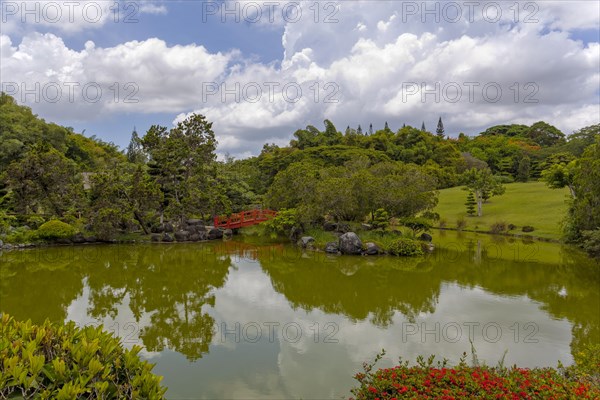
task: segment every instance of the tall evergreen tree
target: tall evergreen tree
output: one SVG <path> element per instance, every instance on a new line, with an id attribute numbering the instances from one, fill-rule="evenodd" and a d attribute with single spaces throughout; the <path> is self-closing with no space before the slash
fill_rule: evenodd
<path id="1" fill-rule="evenodd" d="M 444 126 L 441 117 L 440 117 L 437 125 L 436 132 L 436 133 L 438 136 L 443 138 L 445 130 L 444 131 Z"/>
<path id="2" fill-rule="evenodd" d="M 370 123 L 369 130 L 369 135 L 372 135 L 373 133 L 373 127 L 372 123 Z"/>
<path id="3" fill-rule="evenodd" d="M 359 124 L 357 129 L 357 133 L 360 134 L 364 133 L 362 131 L 361 125 Z"/>
<path id="4" fill-rule="evenodd" d="M 143 149 L 142 142 L 137 132 L 135 126 L 134 128 L 129 145 L 128 145 L 126 154 L 129 162 L 142 164 L 147 161 L 146 156 Z"/>
<path id="5" fill-rule="evenodd" d="M 421 131 L 425 132 L 426 130 L 426 128 L 423 120 L 422 124 Z"/>
<path id="6" fill-rule="evenodd" d="M 469 191 L 467 196 L 467 200 L 465 204 L 465 205 L 467 209 L 467 214 L 472 217 L 475 213 L 476 207 L 476 203 L 473 192 Z"/>
<path id="7" fill-rule="evenodd" d="M 385 123 L 384 129 L 387 131 L 391 130 L 389 128 L 388 122 L 386 120 Z"/>

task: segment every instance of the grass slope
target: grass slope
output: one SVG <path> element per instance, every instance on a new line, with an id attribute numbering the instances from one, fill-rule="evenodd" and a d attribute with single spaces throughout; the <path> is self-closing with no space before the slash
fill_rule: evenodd
<path id="1" fill-rule="evenodd" d="M 467 216 L 465 205 L 467 194 L 461 187 L 440 190 L 439 203 L 435 210 L 441 218 L 447 220 L 447 228 L 456 228 L 456 220 L 463 217 L 467 223 L 465 230 L 488 231 L 493 223 L 501 221 L 507 224 L 513 224 L 518 227 L 510 233 L 522 233 L 521 228 L 525 225 L 533 226 L 535 230 L 528 235 L 553 239 L 560 239 L 561 235 L 560 223 L 566 214 L 567 208 L 565 201 L 568 195 L 568 189 L 549 189 L 541 182 L 505 184 L 506 190 L 504 195 L 491 198 L 488 202 L 483 204 L 483 217 L 471 217 Z"/>

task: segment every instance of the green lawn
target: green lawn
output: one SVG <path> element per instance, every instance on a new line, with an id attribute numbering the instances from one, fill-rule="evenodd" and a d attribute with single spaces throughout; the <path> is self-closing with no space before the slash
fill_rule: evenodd
<path id="1" fill-rule="evenodd" d="M 488 202 L 483 204 L 483 217 L 467 217 L 465 204 L 467 192 L 458 187 L 440 190 L 439 203 L 435 210 L 446 223 L 447 228 L 455 228 L 457 219 L 464 217 L 467 223 L 465 230 L 488 231 L 493 223 L 502 221 L 508 224 L 515 224 L 518 228 L 511 233 L 521 233 L 521 227 L 528 224 L 536 229 L 528 235 L 545 238 L 560 239 L 561 235 L 560 223 L 564 217 L 567 210 L 566 200 L 568 195 L 568 189 L 550 189 L 542 182 L 505 184 L 506 192 L 501 196 L 492 197 Z"/>

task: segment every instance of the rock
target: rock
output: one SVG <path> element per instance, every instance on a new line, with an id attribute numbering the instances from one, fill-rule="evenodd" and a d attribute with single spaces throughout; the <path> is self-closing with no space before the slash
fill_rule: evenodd
<path id="1" fill-rule="evenodd" d="M 314 244 L 314 238 L 310 236 L 302 236 L 298 242 L 298 245 L 305 249 L 308 249 L 313 248 Z"/>
<path id="2" fill-rule="evenodd" d="M 200 234 L 196 233 L 192 233 L 189 237 L 189 241 L 196 242 L 201 240 L 200 238 Z"/>
<path id="3" fill-rule="evenodd" d="M 366 231 L 369 231 L 373 229 L 373 226 L 370 224 L 363 223 L 362 225 L 361 223 L 361 228 Z"/>
<path id="4" fill-rule="evenodd" d="M 230 229 L 225 229 L 223 232 L 223 236 L 227 238 L 231 238 L 233 235 L 233 231 Z"/>
<path id="5" fill-rule="evenodd" d="M 423 241 L 430 242 L 432 241 L 432 236 L 426 233 L 422 233 L 419 238 L 419 239 Z"/>
<path id="6" fill-rule="evenodd" d="M 336 230 L 338 226 L 336 223 L 330 222 L 325 222 L 323 226 L 323 230 L 326 231 L 334 231 Z"/>
<path id="7" fill-rule="evenodd" d="M 94 236 L 90 236 L 85 238 L 86 243 L 93 243 L 97 242 L 97 238 Z"/>
<path id="8" fill-rule="evenodd" d="M 206 231 L 206 227 L 202 224 L 203 225 L 199 225 L 195 224 L 197 225 L 188 225 L 187 230 L 192 233 L 197 233 L 204 232 Z"/>
<path id="9" fill-rule="evenodd" d="M 435 248 L 434 244 L 429 242 L 430 243 L 423 243 L 422 246 L 423 251 L 428 252 L 433 252 Z"/>
<path id="10" fill-rule="evenodd" d="M 350 228 L 349 224 L 345 223 L 339 223 L 338 222 L 336 231 L 340 233 L 346 233 L 350 232 Z"/>
<path id="11" fill-rule="evenodd" d="M 381 253 L 381 251 L 379 247 L 374 243 L 370 242 L 365 243 L 366 249 L 364 253 L 367 255 L 377 255 Z"/>
<path id="12" fill-rule="evenodd" d="M 159 242 L 161 239 L 161 235 L 157 233 L 151 235 L 151 241 L 154 242 Z"/>
<path id="13" fill-rule="evenodd" d="M 4 244 L 3 247 L 6 250 L 10 250 L 14 247 L 12 245 L 7 243 L 8 244 Z"/>
<path id="14" fill-rule="evenodd" d="M 220 229 L 219 229 L 212 227 L 208 232 L 208 240 L 210 240 L 221 239 L 223 236 L 223 231 Z"/>
<path id="15" fill-rule="evenodd" d="M 190 232 L 183 230 L 182 231 L 178 231 L 174 233 L 175 239 L 179 242 L 181 242 L 189 240 Z"/>
<path id="16" fill-rule="evenodd" d="M 339 247 L 337 242 L 328 242 L 325 247 L 324 251 L 327 253 L 332 254 L 339 254 Z"/>
<path id="17" fill-rule="evenodd" d="M 0 248 L 4 247 L 3 246 L 3 242 L 4 241 L 0 240 Z"/>
<path id="18" fill-rule="evenodd" d="M 174 231 L 174 228 L 172 224 L 170 223 L 165 223 L 164 226 L 164 232 L 171 233 L 175 232 Z"/>
<path id="19" fill-rule="evenodd" d="M 292 242 L 297 243 L 301 236 L 303 232 L 301 228 L 297 227 L 292 227 L 290 232 L 290 236 L 289 237 Z"/>
<path id="20" fill-rule="evenodd" d="M 76 233 L 71 239 L 73 243 L 77 244 L 81 244 L 86 242 L 86 240 L 83 234 L 81 233 Z"/>
<path id="21" fill-rule="evenodd" d="M 168 233 L 164 233 L 162 237 L 162 241 L 164 242 L 168 242 L 169 243 L 174 241 L 173 237 Z"/>
<path id="22" fill-rule="evenodd" d="M 204 226 L 204 221 L 199 219 L 190 219 L 186 221 L 187 223 L 187 225 L 195 226 L 198 225 Z"/>
<path id="23" fill-rule="evenodd" d="M 362 254 L 362 243 L 360 239 L 356 233 L 352 232 L 347 232 L 340 236 L 339 241 L 339 248 L 342 254 L 357 255 Z"/>

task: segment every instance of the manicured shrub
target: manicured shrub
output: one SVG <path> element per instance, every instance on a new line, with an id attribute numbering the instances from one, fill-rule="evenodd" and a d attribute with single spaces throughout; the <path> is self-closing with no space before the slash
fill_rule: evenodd
<path id="1" fill-rule="evenodd" d="M 48 321 L 40 325 L 33 325 L 30 321 L 20 322 L 3 313 L 1 320 L 0 349 L 0 398 L 10 398 L 73 399 L 77 398 L 96 399 L 122 399 L 126 398 L 155 399 L 163 399 L 166 390 L 160 386 L 161 377 L 155 375 L 151 372 L 153 365 L 138 358 L 138 354 L 141 348 L 137 346 L 130 350 L 124 350 L 118 339 L 98 327 L 77 328 L 72 321 L 65 325 L 52 324 Z"/>
<path id="2" fill-rule="evenodd" d="M 288 236 L 292 228 L 295 227 L 300 226 L 297 209 L 281 209 L 274 218 L 264 222 L 261 225 L 265 231 L 268 235 L 274 238 L 278 236 Z"/>
<path id="3" fill-rule="evenodd" d="M 509 232 L 511 230 L 513 230 L 517 228 L 514 224 L 508 224 L 507 229 L 508 227 Z"/>
<path id="4" fill-rule="evenodd" d="M 402 362 L 397 366 L 372 372 L 373 365 L 365 364 L 365 372 L 356 374 L 355 378 L 360 385 L 350 391 L 357 400 L 370 399 L 390 400 L 395 399 L 549 399 L 597 399 L 600 394 L 600 388 L 593 382 L 576 376 L 570 377 L 563 369 L 545 368 L 526 369 L 514 366 L 510 368 L 480 366 L 468 367 L 463 359 L 458 366 L 449 368 L 446 361 L 434 364 L 432 356 L 426 361 L 419 357 L 417 366 L 409 366 L 407 362 Z"/>
<path id="5" fill-rule="evenodd" d="M 501 221 L 496 221 L 498 222 L 493 223 L 490 228 L 490 232 L 493 233 L 497 234 L 500 233 L 505 232 L 507 228 L 507 224 L 505 222 Z"/>
<path id="6" fill-rule="evenodd" d="M 75 228 L 68 224 L 57 220 L 51 220 L 41 225 L 36 232 L 37 237 L 43 240 L 52 240 L 68 238 L 72 237 L 76 232 Z"/>
<path id="7" fill-rule="evenodd" d="M 389 246 L 388 250 L 390 254 L 400 256 L 418 256 L 424 254 L 420 242 L 405 237 L 401 237 L 392 241 L 392 242 Z"/>
<path id="8" fill-rule="evenodd" d="M 530 226 L 523 226 L 522 228 L 522 232 L 532 232 L 534 231 L 534 227 Z"/>
<path id="9" fill-rule="evenodd" d="M 382 208 L 380 208 L 375 211 L 373 220 L 372 224 L 373 228 L 378 229 L 386 229 L 389 225 L 389 214 Z"/>

